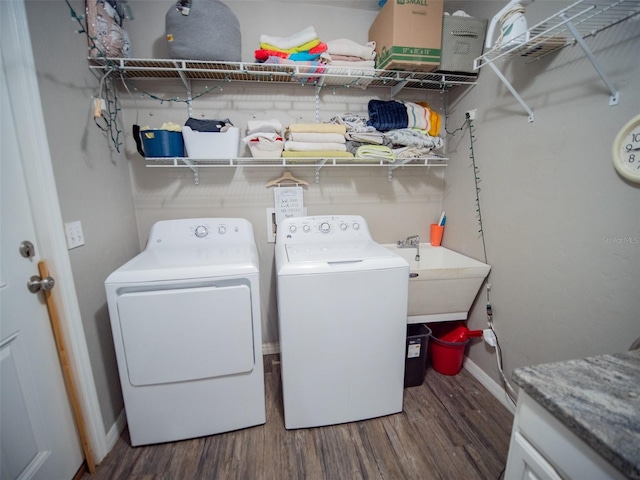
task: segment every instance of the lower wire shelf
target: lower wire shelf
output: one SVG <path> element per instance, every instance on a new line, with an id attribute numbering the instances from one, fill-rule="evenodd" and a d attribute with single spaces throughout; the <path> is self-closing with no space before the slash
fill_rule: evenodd
<path id="1" fill-rule="evenodd" d="M 319 172 L 324 167 L 383 167 L 388 169 L 388 181 L 392 180 L 394 170 L 401 167 L 446 167 L 448 158 L 436 155 L 420 158 L 402 158 L 389 161 L 382 159 L 335 157 L 331 158 L 301 157 L 288 157 L 268 158 L 246 157 L 215 159 L 205 159 L 185 157 L 146 157 L 147 168 L 190 168 L 193 172 L 195 185 L 199 184 L 199 168 L 249 167 L 254 168 L 275 167 L 279 166 L 288 168 L 303 167 L 311 167 L 315 169 L 315 183 L 319 183 Z"/>

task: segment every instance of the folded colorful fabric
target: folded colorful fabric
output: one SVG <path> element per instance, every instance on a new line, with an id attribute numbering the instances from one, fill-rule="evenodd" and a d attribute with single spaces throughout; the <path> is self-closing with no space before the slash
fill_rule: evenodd
<path id="1" fill-rule="evenodd" d="M 315 39 L 300 45 L 287 49 L 278 48 L 277 46 L 266 43 L 260 43 L 260 48 L 263 49 L 282 52 L 283 53 L 295 53 L 304 51 L 308 51 L 315 48 L 319 46 L 321 42 L 317 37 Z M 321 53 L 322 51 L 326 51 L 326 43 L 324 49 L 316 53 Z"/>
<path id="2" fill-rule="evenodd" d="M 267 64 L 276 64 L 283 65 L 298 66 L 298 72 L 302 74 L 325 73 L 325 65 L 319 62 L 311 61 L 306 62 L 304 61 L 296 61 L 285 58 L 281 58 L 270 55 L 264 63 Z M 301 76 L 297 75 L 294 79 L 292 76 L 292 81 L 298 82 L 301 81 L 312 83 L 317 82 L 320 77 L 311 75 L 309 76 L 303 75 Z"/>

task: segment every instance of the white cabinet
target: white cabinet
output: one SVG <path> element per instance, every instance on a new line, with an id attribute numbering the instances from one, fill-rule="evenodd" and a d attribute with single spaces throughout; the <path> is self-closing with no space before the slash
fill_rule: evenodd
<path id="1" fill-rule="evenodd" d="M 563 479 L 590 480 L 625 479 L 625 476 L 608 462 L 595 450 L 571 431 L 523 390 L 519 392 L 516 414 L 513 426 L 504 480 L 559 480 Z"/>

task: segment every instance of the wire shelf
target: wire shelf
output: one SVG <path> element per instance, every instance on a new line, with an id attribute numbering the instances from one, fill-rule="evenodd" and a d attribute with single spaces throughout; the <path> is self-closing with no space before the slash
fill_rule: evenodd
<path id="1" fill-rule="evenodd" d="M 318 67 L 303 65 L 278 65 L 243 62 L 227 62 L 163 59 L 107 58 L 88 58 L 91 69 L 114 73 L 123 78 L 132 80 L 151 79 L 214 80 L 222 82 L 243 82 L 283 84 L 297 83 L 319 87 L 357 87 L 361 88 L 378 87 L 395 87 L 409 89 L 447 90 L 456 86 L 476 84 L 477 74 L 434 72 L 420 72 L 355 68 L 326 66 Z"/>
<path id="2" fill-rule="evenodd" d="M 599 32 L 628 19 L 640 13 L 640 0 L 579 0 L 532 27 L 525 33 L 513 39 L 511 47 L 502 49 L 500 45 L 495 45 L 481 56 L 474 60 L 474 68 L 478 69 L 501 58 L 506 58 L 518 55 L 526 57 L 532 60 L 546 55 L 575 43 L 577 38 L 570 29 L 570 23 L 574 26 L 580 36 L 584 39 L 595 35 Z"/>

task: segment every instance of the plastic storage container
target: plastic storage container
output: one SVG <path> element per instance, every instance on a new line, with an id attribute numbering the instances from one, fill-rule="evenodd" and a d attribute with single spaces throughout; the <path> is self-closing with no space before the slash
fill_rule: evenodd
<path id="1" fill-rule="evenodd" d="M 184 157 L 184 145 L 182 133 L 180 132 L 158 129 L 140 130 L 140 135 L 142 142 L 145 157 L 153 158 L 158 157 Z"/>
<path id="2" fill-rule="evenodd" d="M 407 327 L 407 337 L 406 344 L 405 365 L 404 388 L 422 385 L 426 372 L 428 343 L 432 332 L 428 326 L 424 324 L 409 324 Z"/>
<path id="3" fill-rule="evenodd" d="M 193 130 L 187 126 L 183 126 L 182 131 L 186 150 L 188 157 L 203 159 L 217 159 L 234 158 L 238 157 L 240 142 L 240 129 L 237 127 L 231 127 L 225 132 L 202 132 Z"/>

